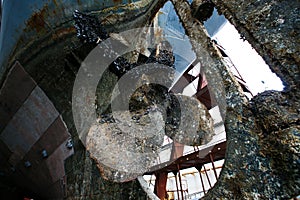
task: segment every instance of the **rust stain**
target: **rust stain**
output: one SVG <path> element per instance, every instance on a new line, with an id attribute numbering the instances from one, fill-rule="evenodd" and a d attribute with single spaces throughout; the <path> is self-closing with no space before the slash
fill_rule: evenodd
<path id="1" fill-rule="evenodd" d="M 70 27 L 66 28 L 60 29 L 55 32 L 55 34 L 53 34 L 52 38 L 55 39 L 63 37 L 65 35 L 67 35 L 71 33 L 76 33 L 76 29 L 73 27 Z"/>
<path id="2" fill-rule="evenodd" d="M 27 26 L 31 28 L 31 29 L 35 29 L 37 33 L 38 32 L 41 32 L 44 28 L 45 30 L 45 19 L 44 19 L 48 10 L 48 6 L 47 5 L 45 6 L 38 12 L 34 13 L 31 17 L 27 22 Z"/>
<path id="3" fill-rule="evenodd" d="M 102 178 L 106 180 L 109 180 L 107 176 L 105 174 L 105 170 L 101 164 L 97 163 L 96 165 L 99 170 L 100 173 Z M 98 161 L 94 158 L 91 159 L 93 159 L 97 162 Z"/>

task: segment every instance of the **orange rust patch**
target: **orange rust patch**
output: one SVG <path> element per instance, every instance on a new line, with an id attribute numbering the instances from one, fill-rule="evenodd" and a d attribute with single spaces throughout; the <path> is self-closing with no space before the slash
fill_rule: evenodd
<path id="1" fill-rule="evenodd" d="M 41 32 L 44 28 L 45 30 L 45 22 L 44 18 L 48 9 L 48 6 L 44 6 L 46 7 L 42 7 L 44 8 L 38 12 L 34 13 L 31 17 L 27 22 L 27 27 L 28 25 L 31 29 L 35 29 L 37 33 L 38 32 Z"/>
<path id="2" fill-rule="evenodd" d="M 76 29 L 73 27 L 67 27 L 69 28 L 65 28 L 57 30 L 53 36 L 52 35 L 53 39 L 56 39 L 65 36 L 63 35 L 67 35 L 71 33 L 76 33 Z"/>

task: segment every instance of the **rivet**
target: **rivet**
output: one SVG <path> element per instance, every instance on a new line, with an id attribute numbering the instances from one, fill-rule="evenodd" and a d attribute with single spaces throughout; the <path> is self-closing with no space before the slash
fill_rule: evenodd
<path id="1" fill-rule="evenodd" d="M 43 159 L 44 158 L 47 158 L 48 156 L 48 154 L 46 150 L 44 149 L 43 149 L 41 154 L 42 154 Z"/>
<path id="2" fill-rule="evenodd" d="M 27 168 L 31 167 L 31 163 L 28 161 L 27 160 L 24 164 L 26 168 L 27 166 Z"/>
<path id="3" fill-rule="evenodd" d="M 69 139 L 66 144 L 66 146 L 68 149 L 72 149 L 73 148 L 73 144 L 71 139 Z"/>

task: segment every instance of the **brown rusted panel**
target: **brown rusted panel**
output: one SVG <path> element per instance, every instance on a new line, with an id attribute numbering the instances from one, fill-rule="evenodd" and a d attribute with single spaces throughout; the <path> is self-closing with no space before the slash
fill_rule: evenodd
<path id="1" fill-rule="evenodd" d="M 49 179 L 53 182 L 55 182 L 65 175 L 64 163 L 63 159 L 63 155 L 59 154 L 61 153 L 60 150 L 58 150 L 51 156 L 46 161 L 49 168 L 51 175 L 51 179 Z M 66 148 L 65 146 L 64 148 Z"/>
<path id="2" fill-rule="evenodd" d="M 183 89 L 187 86 L 197 78 L 197 76 L 195 77 L 189 74 L 188 73 L 194 68 L 197 63 L 197 61 L 194 62 L 194 63 L 189 66 L 178 80 L 171 89 L 172 92 L 177 93 L 182 93 Z"/>
<path id="3" fill-rule="evenodd" d="M 183 156 L 184 146 L 184 145 L 174 141 L 173 143 L 171 155 L 170 160 L 174 160 L 182 156 Z"/>
<path id="4" fill-rule="evenodd" d="M 32 191 L 35 191 L 41 194 L 41 193 L 45 194 L 47 198 L 51 197 L 59 199 L 63 197 L 63 192 L 59 182 L 61 178 L 65 175 L 64 165 L 64 161 L 69 155 L 73 153 L 73 150 L 69 150 L 66 146 L 66 142 L 70 136 L 64 123 L 63 122 L 61 117 L 59 116 L 49 127 L 36 143 L 32 147 L 29 152 L 25 155 L 21 162 L 17 166 L 18 170 L 20 170 L 25 177 L 27 181 L 33 183 L 32 185 L 27 187 Z M 48 157 L 43 158 L 42 153 L 44 149 L 47 151 Z M 31 163 L 31 167 L 25 167 L 25 162 L 28 161 Z"/>
<path id="5" fill-rule="evenodd" d="M 190 84 L 190 82 L 182 76 L 179 78 L 179 79 L 172 88 L 171 91 L 175 93 L 182 93 L 184 88 L 188 85 Z"/>
<path id="6" fill-rule="evenodd" d="M 41 138 L 40 143 L 40 145 L 46 149 L 49 154 L 49 155 L 53 153 L 57 147 L 59 147 L 63 142 L 64 144 L 66 140 L 71 137 L 69 132 L 68 131 L 66 126 L 63 121 L 61 117 L 59 116 L 54 122 L 47 130 Z"/>
<path id="7" fill-rule="evenodd" d="M 206 77 L 203 73 L 202 71 L 200 75 L 201 79 L 199 78 L 198 86 L 197 91 L 199 91 L 208 85 L 208 83 Z"/>
<path id="8" fill-rule="evenodd" d="M 64 161 L 65 159 L 74 153 L 73 149 L 68 149 L 66 146 L 66 141 L 60 145 L 55 151 L 55 152 L 51 154 L 51 155 L 46 161 L 48 167 L 50 171 L 52 178 L 52 182 L 56 182 L 57 181 L 61 178 L 65 176 Z"/>
<path id="9" fill-rule="evenodd" d="M 21 106 L 32 91 L 36 85 L 36 84 L 33 79 L 32 79 L 18 62 L 17 61 L 8 74 L 6 79 L 0 91 L 0 133 L 5 127 L 9 121 Z"/>
<path id="10" fill-rule="evenodd" d="M 48 128 L 59 115 L 57 111 L 46 95 L 44 93 L 39 87 L 36 87 L 28 98 L 5 128 L 0 137 L 13 153 L 10 159 L 10 163 L 14 165 L 18 163 L 30 149 L 33 145 L 41 136 Z"/>
<path id="11" fill-rule="evenodd" d="M 217 105 L 216 101 L 212 95 L 211 95 L 209 90 L 207 86 L 207 85 L 205 86 L 199 91 L 195 94 L 195 96 L 199 101 L 205 105 L 207 109 L 211 109 L 213 107 Z"/>
<path id="12" fill-rule="evenodd" d="M 186 73 L 183 74 L 183 77 L 187 80 L 189 80 L 187 81 L 191 83 L 199 76 L 195 76 L 191 75 L 186 72 Z"/>
<path id="13" fill-rule="evenodd" d="M 44 161 L 41 157 L 37 159 L 38 152 L 33 152 L 32 150 L 30 155 L 26 155 L 23 160 L 19 163 L 17 167 L 21 172 L 24 176 L 24 178 L 32 185 L 25 186 L 30 190 L 43 195 L 42 198 L 51 198 L 62 199 L 63 195 L 63 190 L 61 182 L 62 178 L 65 176 L 64 161 L 69 155 L 73 154 L 73 150 L 69 150 L 66 146 L 66 140 L 61 143 L 59 147 L 56 147 L 55 152 L 51 154 L 48 158 L 44 158 Z M 32 165 L 29 167 L 25 167 L 24 162 L 29 161 Z M 57 122 L 55 123 L 59 123 L 58 119 Z"/>
<path id="14" fill-rule="evenodd" d="M 156 177 L 155 182 L 154 193 L 160 198 L 158 199 L 164 200 L 166 196 L 166 186 L 168 177 L 168 173 L 166 172 L 162 172 L 155 174 Z"/>
<path id="15" fill-rule="evenodd" d="M 64 143 L 70 136 L 70 135 L 67 130 L 67 129 L 62 120 L 61 117 L 57 117 L 57 118 L 49 127 L 45 132 L 39 139 L 32 147 L 29 152 L 28 152 L 24 158 L 24 159 L 37 161 L 42 162 L 46 159 L 42 157 L 42 151 L 45 149 L 49 157 L 62 143 Z"/>

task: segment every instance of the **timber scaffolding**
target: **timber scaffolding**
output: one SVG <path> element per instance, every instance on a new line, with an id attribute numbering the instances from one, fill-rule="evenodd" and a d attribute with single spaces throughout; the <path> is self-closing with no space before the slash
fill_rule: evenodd
<path id="1" fill-rule="evenodd" d="M 225 159 L 226 151 L 226 137 L 220 138 L 219 136 L 218 139 L 214 138 L 208 144 L 200 146 L 193 146 L 193 151 L 184 152 L 184 145 L 171 140 L 167 139 L 168 143 L 163 146 L 162 149 L 171 149 L 170 159 L 162 162 L 159 156 L 158 158 L 157 165 L 153 166 L 145 175 L 152 175 L 149 181 L 149 187 L 152 183 L 152 177 L 155 176 L 154 192 L 158 197 L 159 199 L 183 199 L 181 200 L 188 199 L 193 195 L 204 194 L 216 183 L 209 179 L 208 171 L 213 170 L 215 180 L 217 180 L 219 175 L 216 170 L 222 168 L 222 166 L 216 166 L 215 162 Z M 214 98 L 210 93 L 207 81 L 204 74 L 201 69 L 200 62 L 196 59 L 191 63 L 177 80 L 170 90 L 174 93 L 183 93 L 185 88 L 189 87 L 193 87 L 195 93 L 190 95 L 196 98 L 207 107 L 209 110 L 217 106 L 216 100 Z M 188 188 L 184 189 L 182 182 L 182 175 L 181 170 L 192 168 L 192 166 L 196 168 L 200 178 L 202 191 L 201 191 L 196 194 L 188 194 Z M 243 90 L 243 92 L 248 93 L 253 96 L 251 92 L 246 85 L 246 83 L 230 58 L 225 52 L 225 49 L 215 41 L 214 41 L 223 58 L 223 59 L 227 66 L 233 74 Z M 170 178 L 169 173 L 173 173 L 176 183 L 176 190 L 167 190 L 167 180 Z M 223 121 L 214 124 L 214 128 L 223 126 Z M 175 195 L 171 198 L 167 195 L 170 192 L 177 193 L 176 198 Z M 211 169 L 207 169 L 204 165 L 211 163 L 212 167 Z M 204 178 L 209 185 L 209 188 L 205 187 Z M 223 133 L 226 130 L 222 130 Z"/>

